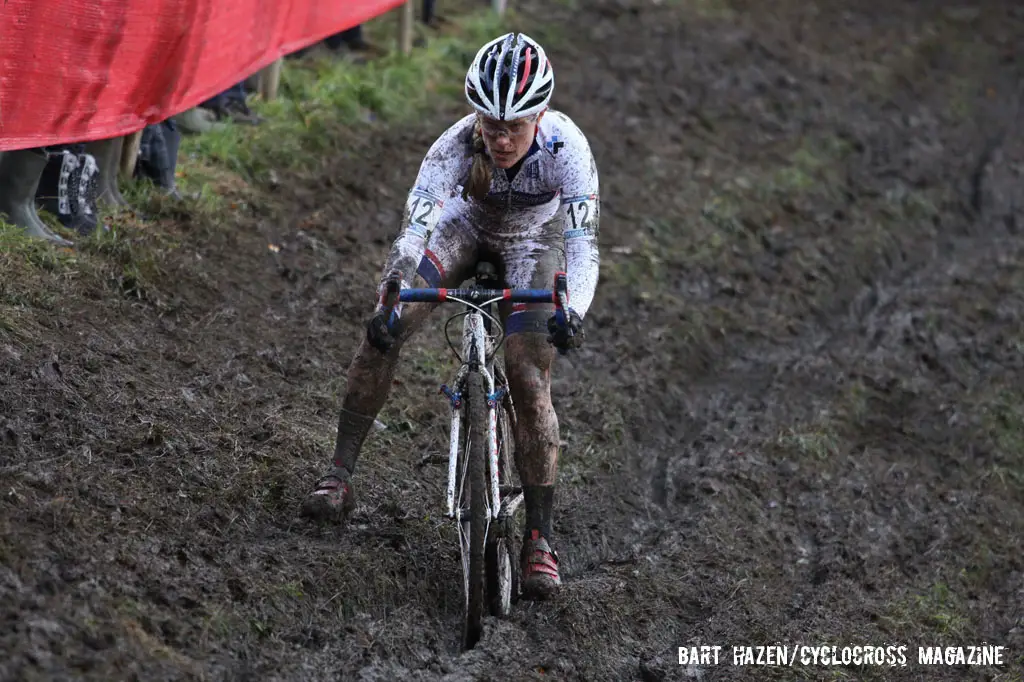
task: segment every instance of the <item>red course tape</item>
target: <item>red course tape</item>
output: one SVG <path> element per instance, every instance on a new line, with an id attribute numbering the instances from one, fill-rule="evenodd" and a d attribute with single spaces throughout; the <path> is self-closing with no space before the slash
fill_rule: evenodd
<path id="1" fill-rule="evenodd" d="M 188 109 L 221 92 L 283 56 L 395 8 L 400 0 L 8 0 L 0 8 L 0 151 L 95 140 L 129 134 Z"/>

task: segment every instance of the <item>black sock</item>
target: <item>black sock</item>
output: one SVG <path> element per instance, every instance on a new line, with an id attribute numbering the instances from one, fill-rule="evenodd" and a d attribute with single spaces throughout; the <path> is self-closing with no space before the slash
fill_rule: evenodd
<path id="1" fill-rule="evenodd" d="M 551 539 L 552 531 L 552 518 L 554 485 L 541 485 L 539 486 L 524 486 L 525 505 L 526 517 L 525 536 L 529 537 L 531 530 L 538 530 L 543 538 Z"/>

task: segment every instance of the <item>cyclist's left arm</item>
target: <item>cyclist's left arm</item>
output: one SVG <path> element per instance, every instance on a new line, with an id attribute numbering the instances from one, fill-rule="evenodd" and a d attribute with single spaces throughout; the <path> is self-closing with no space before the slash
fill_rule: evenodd
<path id="1" fill-rule="evenodd" d="M 469 116 L 455 124 L 437 139 L 423 159 L 414 185 L 407 197 L 400 231 L 391 248 L 382 271 L 379 286 L 381 292 L 388 275 L 395 270 L 402 272 L 402 288 L 409 288 L 425 251 L 426 243 L 440 219 L 444 202 L 451 194 L 464 170 L 467 158 L 464 139 Z"/>
<path id="2" fill-rule="evenodd" d="M 589 144 L 581 131 L 566 118 L 560 131 L 564 144 L 554 156 L 564 155 L 560 163 L 562 171 L 561 202 L 558 215 L 562 226 L 565 243 L 569 298 L 569 306 L 583 319 L 592 302 L 598 280 L 600 257 L 597 238 L 599 233 L 600 205 L 598 172 Z"/>

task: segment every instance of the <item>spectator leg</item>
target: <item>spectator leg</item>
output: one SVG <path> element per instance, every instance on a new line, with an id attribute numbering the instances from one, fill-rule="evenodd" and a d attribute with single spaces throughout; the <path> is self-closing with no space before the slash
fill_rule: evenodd
<path id="1" fill-rule="evenodd" d="M 0 213 L 6 214 L 7 221 L 21 228 L 30 236 L 49 240 L 63 246 L 71 246 L 72 242 L 62 238 L 48 228 L 38 215 L 35 203 L 35 197 L 43 172 L 47 165 L 48 154 L 43 149 L 23 149 L 0 153 Z"/>
<path id="2" fill-rule="evenodd" d="M 198 106 L 216 111 L 224 108 L 227 102 L 227 98 L 225 92 L 222 92 L 199 104 Z"/>
<path id="3" fill-rule="evenodd" d="M 128 202 L 124 198 L 119 191 L 118 178 L 119 169 L 124 137 L 117 137 L 104 140 L 90 142 L 85 145 L 85 152 L 91 155 L 96 159 L 99 170 L 99 178 L 97 203 L 101 205 L 116 206 L 127 206 Z"/>
<path id="4" fill-rule="evenodd" d="M 167 156 L 167 165 L 161 172 L 161 179 L 158 184 L 165 189 L 167 193 L 177 198 L 182 198 L 176 186 L 176 169 L 181 136 L 173 122 L 168 120 L 161 123 L 163 130 Z"/>
<path id="5" fill-rule="evenodd" d="M 336 50 L 345 45 L 353 49 L 358 49 L 366 44 L 362 31 L 362 25 L 358 25 L 344 31 L 331 35 L 324 39 L 324 43 L 330 50 Z"/>

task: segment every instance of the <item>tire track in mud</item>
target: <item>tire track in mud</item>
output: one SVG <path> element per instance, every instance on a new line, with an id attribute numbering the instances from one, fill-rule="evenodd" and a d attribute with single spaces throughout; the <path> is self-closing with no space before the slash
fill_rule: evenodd
<path id="1" fill-rule="evenodd" d="M 1019 357 L 988 358 L 951 372 L 970 340 L 952 337 L 945 332 L 914 329 L 923 315 L 921 298 L 936 290 L 953 289 L 958 278 L 985 279 L 990 262 L 1019 263 L 1023 245 L 1018 242 L 1007 255 L 1004 232 L 994 231 L 958 240 L 957 249 L 903 273 L 887 285 L 896 292 L 867 312 L 880 334 L 863 334 L 865 313 L 835 319 L 833 328 L 759 350 L 712 379 L 687 386 L 688 399 L 664 406 L 662 419 L 676 423 L 660 438 L 638 439 L 632 477 L 641 486 L 634 507 L 644 514 L 629 525 L 606 529 L 614 543 L 628 548 L 632 566 L 652 559 L 671 563 L 660 578 L 667 581 L 694 577 L 693 563 L 700 564 L 730 540 L 740 546 L 732 561 L 742 566 L 740 555 L 765 549 L 758 535 L 774 537 L 781 546 L 767 555 L 789 566 L 773 588 L 793 595 L 788 600 L 771 599 L 785 616 L 774 620 L 781 631 L 797 637 L 815 610 L 843 620 L 832 602 L 836 583 L 853 581 L 872 592 L 884 587 L 873 573 L 886 564 L 898 565 L 908 583 L 925 570 L 925 561 L 955 561 L 960 544 L 1001 511 L 995 499 L 970 505 L 976 517 L 954 512 L 960 501 L 979 497 L 974 475 L 956 471 L 972 464 L 973 456 L 935 458 L 949 427 L 967 408 L 954 395 L 983 385 L 994 376 L 1022 370 Z M 883 396 L 868 421 L 884 426 L 914 420 L 917 427 L 898 426 L 886 437 L 901 440 L 904 448 L 865 449 L 861 455 L 836 450 L 829 453 L 839 464 L 822 463 L 819 474 L 788 457 L 776 460 L 774 442 L 785 425 L 812 418 L 829 393 L 855 377 Z M 669 674 L 677 642 L 749 641 L 754 634 L 738 623 L 715 626 L 712 614 L 730 610 L 692 596 L 686 606 L 700 615 L 665 650 L 652 656 L 667 680 L 686 678 Z M 975 614 L 979 635 L 997 641 L 1018 641 L 1012 630 L 1016 618 L 1003 605 L 1001 618 Z M 1019 559 L 1004 555 L 999 569 L 1011 594 L 1023 587 Z M 947 403 L 933 404 L 927 384 L 946 386 Z M 932 500 L 930 490 L 907 491 L 915 475 L 931 490 L 951 489 Z M 747 523 L 766 527 L 762 532 L 739 533 L 727 526 Z M 709 671 L 705 679 L 737 679 L 730 671 Z M 898 376 L 915 373 L 916 388 L 904 387 Z M 639 603 L 658 599 L 663 590 L 651 588 Z M 1017 296 L 1014 323 L 1019 325 L 1023 301 Z M 1020 528 L 1019 514 L 1007 527 Z M 607 556 L 607 550 L 590 549 L 592 554 Z M 741 577 L 734 589 L 743 590 Z"/>
<path id="2" fill-rule="evenodd" d="M 802 624 L 822 617 L 822 603 L 836 598 L 837 582 L 858 581 L 874 592 L 880 588 L 871 571 L 892 558 L 913 575 L 915 557 L 890 546 L 878 556 L 869 556 L 855 536 L 861 531 L 875 540 L 901 541 L 894 525 L 906 524 L 903 540 L 934 556 L 938 547 L 951 550 L 941 532 L 920 544 L 913 534 L 921 526 L 943 522 L 941 512 L 923 516 L 910 507 L 886 514 L 886 501 L 858 504 L 874 484 L 896 493 L 880 473 L 891 466 L 904 482 L 915 463 L 897 453 L 867 455 L 866 463 L 837 450 L 838 444 L 813 443 L 805 447 L 826 447 L 838 464 L 822 463 L 822 476 L 789 458 L 773 460 L 783 426 L 814 420 L 844 384 L 865 383 L 883 395 L 875 409 L 922 412 L 930 398 L 899 386 L 900 371 L 917 375 L 918 386 L 944 386 L 950 382 L 941 362 L 919 351 L 922 345 L 935 346 L 934 338 L 920 337 L 909 342 L 902 336 L 922 303 L 915 294 L 948 296 L 966 255 L 984 283 L 984 263 L 1006 249 L 1006 239 L 1015 234 L 992 221 L 965 237 L 956 198 L 945 198 L 943 226 L 911 225 L 877 264 L 831 263 L 851 283 L 838 286 L 826 310 L 806 310 L 797 334 L 784 342 L 725 344 L 728 348 L 683 355 L 714 359 L 692 370 L 693 380 L 675 367 L 681 388 L 669 391 L 655 378 L 631 392 L 641 397 L 639 422 L 632 428 L 636 440 L 622 447 L 632 475 L 628 480 L 603 481 L 589 498 L 634 498 L 608 514 L 624 518 L 617 529 L 609 522 L 596 535 L 573 524 L 564 529 L 574 538 L 572 579 L 583 580 L 609 566 L 668 560 L 660 575 L 647 575 L 622 606 L 640 620 L 658 610 L 653 601 L 669 598 L 658 581 L 695 577 L 695 569 L 728 543 L 727 529 L 709 519 L 720 514 L 736 523 L 762 524 L 782 547 L 765 552 L 769 561 L 793 559 L 787 584 L 794 594 L 788 602 L 772 599 L 791 620 L 758 617 L 756 605 L 744 604 L 732 623 L 676 630 L 671 624 L 646 647 L 656 649 L 656 641 L 683 641 L 701 631 L 751 638 L 750 619 L 772 633 L 799 631 Z M 752 531 L 717 563 L 731 573 L 728 558 L 736 566 L 751 565 L 750 553 L 765 549 L 765 539 Z M 687 608 L 712 621 L 710 603 L 696 588 L 671 616 L 684 620 Z M 961 159 L 945 155 L 930 174 L 940 182 L 962 176 Z M 906 123 L 868 131 L 889 148 L 907 132 Z M 898 428 L 891 435 L 920 450 L 933 439 Z M 629 655 L 605 649 L 604 663 L 627 675 Z M 729 601 L 747 578 L 742 577 L 726 589 L 709 578 L 704 596 L 717 591 Z M 842 522 L 835 516 L 840 498 L 857 520 Z M 874 285 L 862 289 L 854 273 L 865 265 Z M 680 349 L 654 346 L 644 347 L 644 354 L 671 356 Z M 894 158 L 890 155 L 867 160 L 876 173 Z M 674 365 L 670 359 L 646 369 L 671 373 Z M 831 499 L 825 490 L 838 485 L 853 488 Z M 921 250 L 920 245 L 936 238 L 942 242 L 938 248 Z M 650 40 L 636 52 L 651 61 Z M 1005 639 L 1008 630 L 985 626 L 986 630 Z M 770 510 L 784 510 L 784 520 L 772 520 Z M 899 420 L 900 414 L 872 417 L 886 427 L 887 416 Z M 1012 228 L 1013 201 L 1010 212 L 999 217 Z M 908 156 L 909 163 L 928 163 L 926 158 Z M 1002 368 L 990 366 L 975 373 L 990 374 Z M 623 632 L 636 632 L 635 622 L 623 627 Z M 643 339 L 641 328 L 625 331 Z M 935 468 L 919 456 L 917 464 Z M 874 532 L 871 524 L 891 527 Z M 583 380 L 598 380 L 596 371 Z M 1003 566 L 1012 575 L 1013 561 Z M 636 579 L 621 571 L 624 581 Z M 1001 261 L 1012 269 L 1012 258 Z"/>

